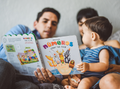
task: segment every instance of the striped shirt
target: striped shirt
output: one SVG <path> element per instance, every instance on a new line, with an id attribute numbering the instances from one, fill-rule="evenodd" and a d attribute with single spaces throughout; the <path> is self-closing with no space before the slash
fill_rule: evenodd
<path id="1" fill-rule="evenodd" d="M 85 50 L 85 54 L 82 58 L 82 61 L 88 63 L 98 63 L 99 61 L 99 54 L 102 49 L 108 49 L 109 51 L 109 47 L 105 45 L 106 46 L 102 46 L 94 49 L 86 48 Z M 93 72 L 87 71 L 81 76 L 86 77 L 95 76 L 99 78 L 103 77 L 105 75 L 104 72 Z"/>

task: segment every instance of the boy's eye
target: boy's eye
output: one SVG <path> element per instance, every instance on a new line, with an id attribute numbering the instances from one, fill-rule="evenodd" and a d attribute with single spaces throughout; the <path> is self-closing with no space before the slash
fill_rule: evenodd
<path id="1" fill-rule="evenodd" d="M 84 24 L 79 24 L 79 26 L 82 26 Z"/>
<path id="2" fill-rule="evenodd" d="M 80 32 L 83 34 L 84 34 L 84 32 Z"/>

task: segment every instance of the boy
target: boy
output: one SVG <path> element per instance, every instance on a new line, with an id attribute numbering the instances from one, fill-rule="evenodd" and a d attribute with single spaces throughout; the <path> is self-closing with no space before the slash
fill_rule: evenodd
<path id="1" fill-rule="evenodd" d="M 81 79 L 82 79 L 79 84 L 78 87 L 78 89 L 88 89 L 92 87 L 100 78 L 104 76 L 104 71 L 106 71 L 108 69 L 109 65 L 109 57 L 110 59 L 109 52 L 109 47 L 105 45 L 104 44 L 104 43 L 110 36 L 112 32 L 112 26 L 110 22 L 109 22 L 107 18 L 103 17 L 100 17 L 99 16 L 91 18 L 84 22 L 83 27 L 82 25 L 83 31 L 83 37 L 82 39 L 83 43 L 88 47 L 84 50 L 85 54 L 85 55 L 81 56 L 82 60 L 83 58 L 83 62 L 77 65 L 77 70 L 81 70 L 80 71 L 85 73 L 81 75 Z M 71 86 L 66 85 L 65 88 L 68 89 L 76 89 Z M 62 84 L 64 84 L 64 80 L 63 79 Z"/>

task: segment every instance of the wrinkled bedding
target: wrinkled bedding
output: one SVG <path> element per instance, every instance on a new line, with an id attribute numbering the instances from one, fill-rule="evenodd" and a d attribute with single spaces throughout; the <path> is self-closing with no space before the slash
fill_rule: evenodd
<path id="1" fill-rule="evenodd" d="M 108 40 L 117 40 L 120 44 L 120 30 L 117 31 L 113 34 L 110 36 Z"/>

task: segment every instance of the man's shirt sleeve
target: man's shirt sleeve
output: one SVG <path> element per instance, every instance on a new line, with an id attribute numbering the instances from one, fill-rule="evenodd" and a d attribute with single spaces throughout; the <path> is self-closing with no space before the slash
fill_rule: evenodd
<path id="1" fill-rule="evenodd" d="M 16 25 L 16 26 L 10 29 L 5 35 L 11 34 L 9 35 L 17 34 L 15 35 L 20 34 L 26 34 L 24 33 L 29 34 L 32 32 L 27 26 L 21 25 Z"/>

